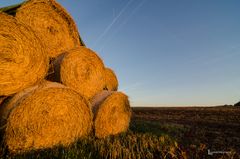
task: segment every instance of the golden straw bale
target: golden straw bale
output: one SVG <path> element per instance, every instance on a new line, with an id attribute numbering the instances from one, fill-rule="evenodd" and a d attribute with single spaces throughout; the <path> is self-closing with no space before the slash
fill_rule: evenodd
<path id="1" fill-rule="evenodd" d="M 67 146 L 72 143 L 77 139 L 85 136 L 89 134 L 92 128 L 92 114 L 90 109 L 89 104 L 83 97 L 76 92 L 62 85 L 49 82 L 43 86 L 38 86 L 31 91 L 26 94 L 24 93 L 22 94 L 24 95 L 13 102 L 11 100 L 9 103 L 12 110 L 11 111 L 8 116 L 5 132 L 4 141 L 11 152 L 18 152 L 27 151 L 33 149 L 50 148 L 56 145 L 60 144 Z"/>
<path id="2" fill-rule="evenodd" d="M 131 115 L 131 110 L 128 98 L 126 95 L 120 92 L 111 92 L 108 97 L 103 97 L 104 101 L 102 103 L 101 101 L 99 105 L 92 105 L 92 109 L 94 112 L 94 122 L 95 136 L 99 138 L 103 138 L 108 136 L 110 135 L 114 135 L 123 132 L 127 131 L 127 130 L 129 126 Z M 103 92 L 104 96 L 107 92 Z"/>
<path id="3" fill-rule="evenodd" d="M 91 50 L 85 47 L 80 47 L 69 51 L 64 55 L 60 55 L 60 57 L 56 59 L 55 64 L 54 62 L 55 73 L 54 77 L 56 78 L 60 77 L 63 84 L 75 90 L 81 94 L 89 100 L 95 95 L 103 90 L 105 86 L 105 70 L 104 65 L 102 61 L 96 53 L 95 53 Z M 59 81 L 59 79 L 55 79 L 55 81 Z M 59 68 L 60 65 L 60 70 Z"/>
<path id="4" fill-rule="evenodd" d="M 116 75 L 112 69 L 108 68 L 105 69 L 105 74 L 106 86 L 107 90 L 116 91 L 118 90 L 118 80 Z"/>
<path id="5" fill-rule="evenodd" d="M 31 26 L 47 47 L 47 52 L 50 57 L 55 57 L 65 51 L 76 47 L 77 46 L 85 44 L 82 42 L 78 32 L 77 27 L 74 21 L 68 12 L 59 4 L 54 0 L 29 0 L 22 4 L 17 10 L 16 14 L 16 18 Z"/>
<path id="6" fill-rule="evenodd" d="M 10 113 L 24 98 L 25 97 L 30 93 L 35 90 L 41 87 L 47 87 L 45 86 L 49 83 L 44 80 L 39 83 L 38 84 L 31 87 L 29 87 L 17 93 L 13 96 L 8 98 L 8 100 L 1 105 L 0 110 L 0 127 L 1 129 L 5 128 L 7 121 L 8 117 Z"/>
<path id="7" fill-rule="evenodd" d="M 13 17 L 0 12 L 0 96 L 5 95 L 10 95 L 20 91 L 28 87 L 33 85 L 43 79 L 47 72 L 48 68 L 48 58 L 46 54 L 45 47 L 41 42 L 39 38 L 35 35 L 31 28 L 20 22 Z"/>

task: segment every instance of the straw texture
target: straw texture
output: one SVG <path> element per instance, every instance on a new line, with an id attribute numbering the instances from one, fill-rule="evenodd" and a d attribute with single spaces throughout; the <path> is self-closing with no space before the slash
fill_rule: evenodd
<path id="1" fill-rule="evenodd" d="M 33 85 L 43 79 L 48 69 L 48 58 L 46 54 L 45 46 L 41 42 L 40 40 L 28 26 L 20 22 L 13 17 L 0 12 L 0 96 L 13 94 L 26 88 Z"/>
<path id="2" fill-rule="evenodd" d="M 27 88 L 17 93 L 11 97 L 8 98 L 8 101 L 2 103 L 1 107 L 0 108 L 0 128 L 3 129 L 6 127 L 7 120 L 11 111 L 24 99 L 24 97 L 28 96 L 31 92 L 41 87 L 43 87 L 47 84 L 45 80 L 42 81 L 36 85 Z"/>
<path id="3" fill-rule="evenodd" d="M 124 94 L 120 92 L 113 92 L 106 98 L 107 97 L 102 98 L 105 100 L 102 102 L 100 102 L 100 105 L 93 105 L 92 111 L 93 110 L 95 110 L 94 115 L 94 122 L 95 136 L 99 138 L 104 138 L 110 135 L 114 135 L 123 132 L 127 131 L 129 124 L 131 116 L 131 112 L 130 105 L 128 99 L 128 97 Z M 96 107 L 98 108 L 93 108 Z"/>
<path id="4" fill-rule="evenodd" d="M 62 61 L 61 63 L 60 74 L 61 82 L 65 85 L 71 88 L 72 88 L 81 94 L 89 100 L 99 92 L 101 92 L 105 87 L 105 79 L 104 75 L 105 71 L 104 65 L 102 61 L 96 53 L 89 49 L 85 47 L 80 47 L 78 48 L 70 51 L 64 56 Z"/>
<path id="5" fill-rule="evenodd" d="M 32 27 L 32 28 L 46 45 L 48 54 L 51 57 L 55 57 L 60 54 L 67 50 L 74 48 L 80 45 L 85 45 L 81 40 L 75 23 L 71 17 L 63 7 L 59 5 L 56 1 L 52 0 L 30 0 L 22 4 L 20 8 L 18 8 L 16 14 L 16 18 L 20 20 L 26 24 Z"/>
<path id="6" fill-rule="evenodd" d="M 61 144 L 66 146 L 72 143 L 78 138 L 84 137 L 90 133 L 92 126 L 92 115 L 90 109 L 89 104 L 84 98 L 74 91 L 62 85 L 55 83 L 49 83 L 48 83 L 29 90 L 22 94 L 22 97 L 18 97 L 9 102 L 10 106 L 12 109 L 8 116 L 4 139 L 5 142 L 11 152 L 27 151 L 33 149 L 46 148 L 50 148 L 56 145 Z"/>
<path id="7" fill-rule="evenodd" d="M 117 77 L 115 73 L 112 69 L 108 68 L 105 69 L 105 74 L 106 86 L 107 90 L 113 91 L 117 91 L 118 89 L 118 81 Z"/>

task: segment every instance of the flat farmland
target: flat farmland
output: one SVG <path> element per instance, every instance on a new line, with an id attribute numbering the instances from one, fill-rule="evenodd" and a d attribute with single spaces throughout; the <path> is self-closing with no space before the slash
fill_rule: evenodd
<path id="1" fill-rule="evenodd" d="M 10 153 L 3 142 L 2 142 L 0 150 L 0 158 L 22 159 L 29 158 L 80 158 L 93 159 L 100 158 L 119 159 L 134 158 L 159 159 L 165 158 L 184 159 L 201 159 L 206 158 L 215 159 L 240 159 L 240 108 L 229 106 L 221 106 L 217 107 L 132 107 L 132 119 L 130 125 L 129 131 L 102 139 L 98 139 L 92 134 L 86 138 L 80 139 L 66 147 L 59 145 L 55 147 L 48 149 L 32 150 L 28 152 L 20 153 Z"/>
<path id="2" fill-rule="evenodd" d="M 144 132 L 148 132 L 159 135 L 163 134 L 167 134 L 174 138 L 189 151 L 198 151 L 195 149 L 199 148 L 212 151 L 229 151 L 234 150 L 238 153 L 240 153 L 240 108 L 235 107 L 231 106 L 220 106 L 216 107 L 150 107 L 133 107 L 133 115 L 132 119 L 131 128 L 133 131 Z"/>

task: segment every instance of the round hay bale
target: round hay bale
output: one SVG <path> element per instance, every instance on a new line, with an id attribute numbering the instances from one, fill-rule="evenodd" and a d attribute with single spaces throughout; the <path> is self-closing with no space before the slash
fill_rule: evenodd
<path id="1" fill-rule="evenodd" d="M 40 40 L 28 26 L 20 22 L 13 17 L 0 12 L 0 96 L 4 95 L 7 96 L 13 94 L 33 85 L 43 79 L 47 72 L 48 68 L 48 58 L 46 54 L 45 47 Z"/>
<path id="2" fill-rule="evenodd" d="M 106 86 L 107 90 L 113 91 L 117 91 L 118 89 L 118 80 L 116 75 L 112 69 L 108 68 L 105 69 L 105 74 Z"/>
<path id="3" fill-rule="evenodd" d="M 114 135 L 127 131 L 127 130 L 129 126 L 131 115 L 131 110 L 128 98 L 126 95 L 120 92 L 111 92 L 108 97 L 104 97 L 103 99 L 104 101 L 99 103 L 101 104 L 99 105 L 93 105 L 92 111 L 93 109 L 94 111 L 94 124 L 95 136 L 99 138 L 103 138 L 108 136 L 110 135 Z M 106 91 L 102 93 L 106 94 Z"/>
<path id="4" fill-rule="evenodd" d="M 8 116 L 5 133 L 4 141 L 8 148 L 12 152 L 20 152 L 27 151 L 33 149 L 50 148 L 56 145 L 60 144 L 66 146 L 72 143 L 77 139 L 85 136 L 89 134 L 92 128 L 92 114 L 90 109 L 89 104 L 83 97 L 76 92 L 62 85 L 54 83 L 48 83 L 43 86 L 36 86 L 39 88 L 33 88 L 33 90 L 24 95 L 14 102 L 10 101 L 9 104 L 12 105 L 12 109 Z"/>
<path id="5" fill-rule="evenodd" d="M 65 85 L 75 90 L 81 94 L 89 100 L 99 92 L 101 92 L 105 87 L 105 70 L 104 65 L 102 61 L 96 53 L 95 53 L 91 50 L 85 47 L 79 47 L 79 48 L 71 50 L 66 54 L 65 55 L 61 61 L 60 72 L 60 74 L 61 82 Z"/>
<path id="6" fill-rule="evenodd" d="M 22 21 L 32 27 L 33 29 L 42 40 L 44 44 L 46 44 L 47 48 L 47 52 L 50 57 L 55 57 L 65 51 L 76 47 L 77 46 L 85 44 L 82 42 L 78 32 L 77 27 L 74 21 L 71 17 L 63 7 L 53 0 L 29 0 L 21 5 L 21 7 L 17 9 L 16 18 Z"/>

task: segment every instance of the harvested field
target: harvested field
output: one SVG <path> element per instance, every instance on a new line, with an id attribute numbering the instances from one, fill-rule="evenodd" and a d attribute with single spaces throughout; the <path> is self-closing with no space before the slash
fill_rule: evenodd
<path id="1" fill-rule="evenodd" d="M 190 145 L 197 145 L 202 144 L 206 145 L 206 148 L 212 150 L 218 150 L 227 151 L 232 148 L 240 152 L 240 109 L 236 107 L 228 106 L 222 106 L 218 107 L 160 107 L 156 108 L 138 107 L 133 108 L 133 113 L 131 129 L 135 131 L 147 132 L 156 133 L 154 134 L 164 133 L 169 134 L 177 139 L 181 143 L 187 147 L 190 147 Z"/>

